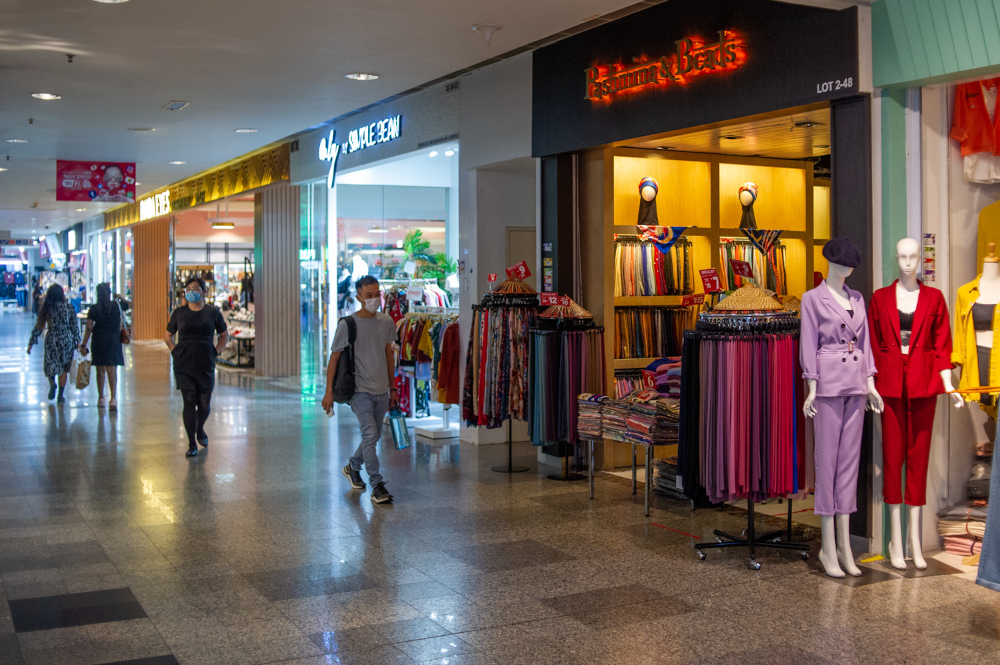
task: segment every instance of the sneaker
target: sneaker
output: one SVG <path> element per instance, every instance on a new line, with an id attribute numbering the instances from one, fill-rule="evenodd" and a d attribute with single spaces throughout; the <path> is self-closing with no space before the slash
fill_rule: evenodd
<path id="1" fill-rule="evenodd" d="M 349 480 L 353 489 L 362 490 L 366 489 L 366 485 L 362 479 L 359 471 L 354 471 L 348 463 L 342 470 L 343 475 Z"/>
<path id="2" fill-rule="evenodd" d="M 392 495 L 385 489 L 384 483 L 378 483 L 373 490 L 371 494 L 371 501 L 376 504 L 391 503 L 393 499 Z"/>

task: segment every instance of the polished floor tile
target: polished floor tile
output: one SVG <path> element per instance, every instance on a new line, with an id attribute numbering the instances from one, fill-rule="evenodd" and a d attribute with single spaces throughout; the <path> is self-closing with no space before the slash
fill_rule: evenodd
<path id="1" fill-rule="evenodd" d="M 0 352 L 17 371 L 0 373 L 0 608 L 0 665 L 106 664 L 485 665 L 605 665 L 733 663 L 1000 663 L 999 595 L 948 574 L 908 578 L 871 564 L 861 585 L 829 579 L 810 562 L 778 552 L 763 552 L 760 572 L 748 569 L 744 551 L 714 552 L 699 562 L 692 544 L 717 529 L 740 533 L 746 517 L 736 509 L 691 511 L 687 504 L 655 496 L 649 520 L 626 481 L 599 476 L 593 502 L 585 484 L 548 481 L 531 445 L 515 444 L 515 460 L 533 471 L 512 476 L 489 471 L 506 460 L 506 447 L 418 440 L 406 451 L 383 445 L 379 456 L 395 505 L 373 506 L 367 492 L 352 491 L 339 471 L 359 439 L 357 423 L 346 407 L 329 419 L 321 412 L 311 380 L 262 380 L 243 374 L 219 373 L 209 424 L 210 451 L 186 460 L 179 394 L 173 389 L 168 356 L 160 342 L 136 342 L 127 350 L 117 414 L 96 409 L 96 389 L 68 390 L 64 406 L 47 402 L 40 355 L 24 356 L 31 318 L 8 314 L 0 316 Z"/>

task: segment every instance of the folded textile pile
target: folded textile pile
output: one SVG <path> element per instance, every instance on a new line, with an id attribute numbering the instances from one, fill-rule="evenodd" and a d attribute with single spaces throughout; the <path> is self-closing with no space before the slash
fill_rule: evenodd
<path id="1" fill-rule="evenodd" d="M 656 389 L 662 396 L 676 399 L 680 399 L 681 375 L 681 357 L 664 357 L 649 364 L 644 371 L 644 375 L 650 376 Z"/>
<path id="2" fill-rule="evenodd" d="M 648 446 L 677 444 L 678 440 L 679 410 L 679 401 L 663 397 L 659 392 L 651 390 L 642 390 L 630 394 L 626 399 L 628 406 L 626 441 Z"/>
<path id="3" fill-rule="evenodd" d="M 670 457 L 665 459 L 658 459 L 654 460 L 654 475 L 652 491 L 657 494 L 683 500 L 687 500 L 684 494 L 677 482 L 677 457 Z"/>
<path id="4" fill-rule="evenodd" d="M 601 410 L 602 418 L 602 434 L 604 438 L 619 441 L 627 441 L 626 434 L 627 430 L 628 402 L 624 399 L 609 399 L 603 406 Z"/>
<path id="5" fill-rule="evenodd" d="M 577 431 L 581 439 L 599 440 L 603 438 L 602 421 L 602 415 L 603 405 L 610 399 L 606 396 L 583 393 L 578 396 L 578 412 Z"/>
<path id="6" fill-rule="evenodd" d="M 961 502 L 942 510 L 938 514 L 938 528 L 943 540 L 945 550 L 951 553 L 966 556 L 971 556 L 980 553 L 986 523 L 987 507 L 985 501 L 973 501 Z"/>

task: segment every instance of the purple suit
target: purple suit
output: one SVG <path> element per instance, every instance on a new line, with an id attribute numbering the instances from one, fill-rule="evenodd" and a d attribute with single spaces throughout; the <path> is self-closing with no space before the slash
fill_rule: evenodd
<path id="1" fill-rule="evenodd" d="M 876 370 L 870 346 L 865 304 L 860 293 L 845 286 L 852 308 L 851 315 L 837 302 L 825 283 L 805 293 L 802 298 L 801 314 L 800 359 L 804 379 L 817 380 L 814 424 L 816 480 L 814 513 L 821 515 L 848 514 L 856 511 L 856 494 L 861 442 L 869 378 L 875 374 Z"/>

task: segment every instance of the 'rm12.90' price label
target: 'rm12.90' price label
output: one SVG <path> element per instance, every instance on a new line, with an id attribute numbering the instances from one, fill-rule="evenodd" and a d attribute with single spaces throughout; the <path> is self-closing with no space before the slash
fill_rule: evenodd
<path id="1" fill-rule="evenodd" d="M 817 94 L 848 89 L 853 89 L 854 83 L 853 77 L 848 77 L 843 79 L 824 82 L 817 84 Z"/>

